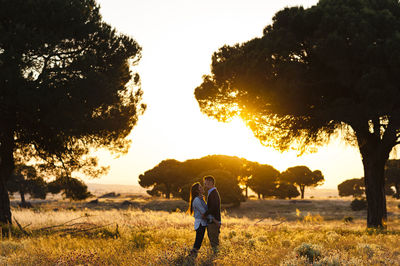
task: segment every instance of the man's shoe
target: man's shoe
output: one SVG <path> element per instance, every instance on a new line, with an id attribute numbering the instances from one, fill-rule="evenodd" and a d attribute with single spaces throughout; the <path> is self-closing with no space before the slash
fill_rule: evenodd
<path id="1" fill-rule="evenodd" d="M 198 254 L 198 250 L 194 249 L 192 249 L 189 254 L 192 258 L 196 258 Z"/>

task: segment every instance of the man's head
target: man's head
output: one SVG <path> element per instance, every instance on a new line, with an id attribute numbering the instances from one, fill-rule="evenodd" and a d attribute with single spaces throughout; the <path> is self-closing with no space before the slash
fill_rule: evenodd
<path id="1" fill-rule="evenodd" d="M 214 187 L 215 185 L 215 180 L 213 176 L 210 175 L 203 177 L 204 181 L 204 186 L 205 190 L 208 190 Z"/>

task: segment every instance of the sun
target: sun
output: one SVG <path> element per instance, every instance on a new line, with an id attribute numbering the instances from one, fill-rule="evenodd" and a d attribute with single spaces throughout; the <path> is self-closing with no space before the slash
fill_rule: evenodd
<path id="1" fill-rule="evenodd" d="M 208 126 L 204 131 L 213 133 L 203 136 L 203 141 L 199 141 L 193 148 L 194 154 L 189 157 L 196 158 L 204 154 L 202 152 L 207 146 L 207 154 L 219 154 L 242 157 L 252 161 L 269 164 L 279 169 L 287 168 L 297 157 L 295 152 L 291 152 L 281 153 L 269 147 L 264 146 L 254 135 L 250 128 L 246 126 L 243 120 L 235 116 L 230 122 L 223 123 L 207 118 L 203 123 Z M 198 153 L 194 151 L 200 151 Z"/>

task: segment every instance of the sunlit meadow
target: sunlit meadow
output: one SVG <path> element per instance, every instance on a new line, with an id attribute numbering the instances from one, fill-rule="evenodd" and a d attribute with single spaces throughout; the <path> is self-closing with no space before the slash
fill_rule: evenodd
<path id="1" fill-rule="evenodd" d="M 96 204 L 62 202 L 44 203 L 30 210 L 14 208 L 13 213 L 16 220 L 11 230 L 10 238 L 8 228 L 3 228 L 3 236 L 0 245 L 0 265 L 245 265 L 400 265 L 400 216 L 399 201 L 389 199 L 388 204 L 389 218 L 387 231 L 366 230 L 365 211 L 355 212 L 350 210 L 350 200 L 333 199 L 300 201 L 278 200 L 250 200 L 244 203 L 238 208 L 224 210 L 221 234 L 221 248 L 218 254 L 214 255 L 206 238 L 196 260 L 191 259 L 188 254 L 194 240 L 193 218 L 185 213 L 185 202 L 178 200 L 157 200 L 135 199 L 122 201 L 106 199 Z"/>

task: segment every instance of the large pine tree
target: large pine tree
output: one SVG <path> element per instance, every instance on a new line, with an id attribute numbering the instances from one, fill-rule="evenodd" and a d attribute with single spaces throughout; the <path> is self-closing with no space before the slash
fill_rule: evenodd
<path id="1" fill-rule="evenodd" d="M 213 55 L 211 74 L 205 76 L 202 84 L 196 89 L 195 94 L 201 108 L 204 112 L 223 121 L 236 114 L 247 122 L 258 138 L 266 144 L 281 150 L 293 148 L 302 150 L 311 145 L 323 145 L 329 141 L 329 137 L 340 131 L 359 149 L 364 167 L 365 184 L 368 207 L 367 226 L 372 227 L 381 227 L 385 225 L 387 215 L 384 182 L 384 167 L 392 148 L 400 142 L 400 3 L 395 0 L 320 0 L 318 4 L 306 9 L 302 7 L 286 8 L 275 15 L 273 23 L 265 28 L 262 37 L 253 39 L 243 44 L 223 47 Z"/>
<path id="2" fill-rule="evenodd" d="M 0 0 L 0 183 L 0 222 L 11 222 L 9 199 L 6 186 L 7 179 L 11 177 L 16 159 L 24 161 L 35 159 L 45 165 L 47 169 L 61 169 L 65 172 L 60 176 L 71 176 L 71 172 L 83 169 L 85 173 L 96 174 L 97 160 L 89 156 L 89 149 L 102 147 L 117 152 L 126 152 L 130 141 L 124 139 L 131 131 L 145 107 L 141 102 L 142 92 L 139 87 L 139 76 L 130 69 L 140 58 L 141 47 L 131 38 L 118 33 L 102 20 L 98 6 L 94 0 L 12 0 Z"/>

